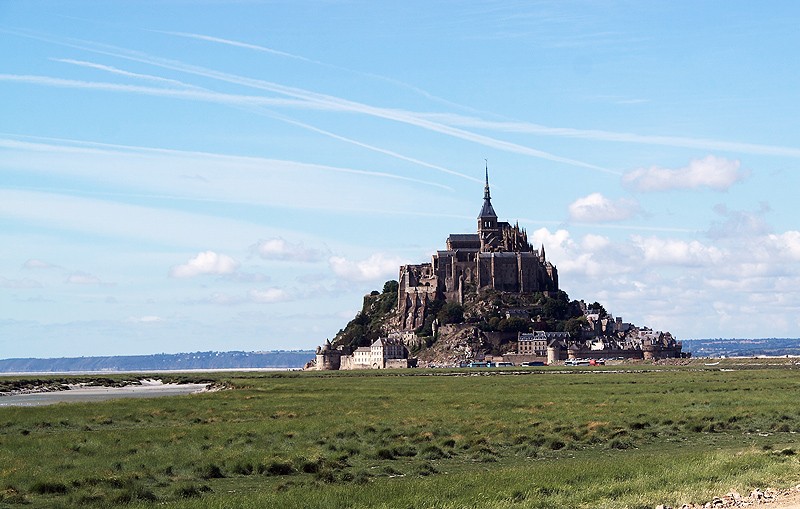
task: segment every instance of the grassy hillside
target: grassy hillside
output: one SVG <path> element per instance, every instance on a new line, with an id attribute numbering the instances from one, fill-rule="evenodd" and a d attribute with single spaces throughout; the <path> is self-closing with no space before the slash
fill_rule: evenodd
<path id="1" fill-rule="evenodd" d="M 35 507 L 319 507 L 425 507 L 448 508 L 642 507 L 705 500 L 729 490 L 800 483 L 800 408 L 796 404 L 800 375 L 794 365 L 763 367 L 723 363 L 711 370 L 699 364 L 678 368 L 644 367 L 632 373 L 584 368 L 489 372 L 485 371 L 442 372 L 429 370 L 334 373 L 225 374 L 211 376 L 235 389 L 191 396 L 62 405 L 36 408 L 0 408 L 0 505 Z"/>

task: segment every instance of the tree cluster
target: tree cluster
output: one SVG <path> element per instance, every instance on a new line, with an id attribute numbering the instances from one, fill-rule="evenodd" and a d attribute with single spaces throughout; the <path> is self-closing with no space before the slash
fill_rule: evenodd
<path id="1" fill-rule="evenodd" d="M 338 332 L 334 339 L 333 344 L 338 346 L 343 345 L 353 349 L 363 346 L 368 346 L 381 336 L 381 328 L 388 316 L 395 309 L 399 285 L 397 281 L 392 280 L 385 282 L 382 292 L 374 291 L 365 296 L 361 311 L 342 329 Z"/>

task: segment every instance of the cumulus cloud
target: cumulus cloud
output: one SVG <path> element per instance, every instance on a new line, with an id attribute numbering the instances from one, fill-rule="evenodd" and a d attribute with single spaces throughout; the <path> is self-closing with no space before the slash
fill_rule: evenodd
<path id="1" fill-rule="evenodd" d="M 624 175 L 622 179 L 624 184 L 636 190 L 645 192 L 654 191 L 664 191 L 676 189 L 689 189 L 708 188 L 719 191 L 725 191 L 737 182 L 747 177 L 750 172 L 740 169 L 740 161 L 709 155 L 705 158 L 692 160 L 687 167 L 673 169 L 655 167 L 636 169 Z"/>
<path id="2" fill-rule="evenodd" d="M 198 254 L 186 263 L 181 265 L 174 266 L 170 271 L 170 276 L 176 278 L 188 278 L 200 275 L 221 275 L 230 274 L 236 271 L 239 265 L 234 259 L 229 256 L 211 251 L 206 251 Z"/>
<path id="3" fill-rule="evenodd" d="M 609 238 L 600 235 L 592 234 L 586 234 L 583 238 L 581 242 L 581 247 L 588 251 L 597 251 L 602 250 L 607 248 L 612 244 Z"/>
<path id="4" fill-rule="evenodd" d="M 780 256 L 780 258 L 796 261 L 800 261 L 800 231 L 792 230 L 779 234 L 771 234 L 765 237 L 771 246 Z"/>
<path id="5" fill-rule="evenodd" d="M 626 258 L 630 256 L 622 246 L 611 242 L 607 237 L 595 234 L 588 234 L 577 240 L 573 239 L 569 231 L 562 229 L 551 232 L 546 228 L 541 228 L 528 235 L 535 247 L 544 246 L 548 260 L 556 264 L 561 275 L 569 275 L 568 280 L 585 277 L 595 278 L 612 273 L 619 275 L 632 269 Z"/>
<path id="6" fill-rule="evenodd" d="M 530 241 L 534 247 L 545 246 L 546 253 L 549 258 L 562 259 L 568 258 L 568 254 L 574 250 L 575 244 L 568 231 L 564 229 L 560 229 L 554 232 L 550 232 L 548 228 L 540 228 L 529 234 Z"/>
<path id="7" fill-rule="evenodd" d="M 707 246 L 697 241 L 685 241 L 681 240 L 655 237 L 646 237 L 634 236 L 632 239 L 635 245 L 639 247 L 643 255 L 643 260 L 647 263 L 661 265 L 698 266 L 706 266 L 718 263 L 724 258 L 726 253 L 714 246 Z"/>
<path id="8" fill-rule="evenodd" d="M 252 290 L 249 292 L 249 296 L 252 301 L 260 303 L 268 303 L 283 302 L 291 299 L 289 293 L 282 289 L 278 288 L 268 288 L 263 290 Z"/>
<path id="9" fill-rule="evenodd" d="M 796 302 L 800 301 L 800 231 L 794 230 L 763 234 L 764 228 L 756 222 L 744 228 L 750 235 L 746 243 L 734 236 L 711 239 L 693 239 L 670 234 L 634 235 L 614 240 L 594 232 L 578 236 L 564 228 L 554 231 L 543 228 L 528 234 L 535 246 L 545 245 L 548 259 L 558 267 L 561 287 L 574 299 L 597 300 L 615 315 L 622 315 L 624 320 L 672 332 L 679 337 L 715 337 L 723 328 L 743 337 L 762 335 L 765 326 L 782 334 L 791 334 L 800 324 L 795 312 Z M 790 316 L 792 323 L 781 324 Z"/>
<path id="10" fill-rule="evenodd" d="M 252 248 L 260 257 L 265 259 L 280 260 L 287 260 L 305 262 L 314 262 L 322 260 L 325 253 L 320 250 L 306 247 L 301 243 L 291 243 L 279 237 L 261 240 Z"/>
<path id="11" fill-rule="evenodd" d="M 634 200 L 622 198 L 614 201 L 604 196 L 600 193 L 592 193 L 585 197 L 579 199 L 569 205 L 570 220 L 578 222 L 596 223 L 625 220 L 638 214 L 640 209 L 638 203 Z"/>
<path id="12" fill-rule="evenodd" d="M 397 276 L 398 272 L 399 266 L 408 262 L 398 257 L 389 256 L 383 253 L 376 253 L 366 259 L 358 261 L 349 260 L 343 257 L 333 256 L 329 258 L 329 265 L 336 276 L 349 281 L 373 281 Z"/>

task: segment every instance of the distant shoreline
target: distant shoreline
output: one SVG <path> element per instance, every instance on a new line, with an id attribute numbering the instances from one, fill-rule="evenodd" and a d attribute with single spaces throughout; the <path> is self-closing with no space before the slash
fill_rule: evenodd
<path id="1" fill-rule="evenodd" d="M 0 359 L 0 373 L 15 375 L 46 375 L 83 374 L 100 375 L 116 373 L 154 373 L 223 371 L 302 368 L 314 355 L 314 351 L 304 350 L 295 351 L 267 351 L 252 352 L 236 351 L 218 352 L 214 351 L 165 354 L 107 356 L 39 358 L 16 358 Z"/>

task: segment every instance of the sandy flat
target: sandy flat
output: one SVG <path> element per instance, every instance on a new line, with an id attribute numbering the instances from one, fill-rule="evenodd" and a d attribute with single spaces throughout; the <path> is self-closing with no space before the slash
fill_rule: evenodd
<path id="1" fill-rule="evenodd" d="M 122 387 L 99 387 L 71 386 L 70 390 L 23 394 L 18 394 L 0 397 L 0 407 L 9 406 L 38 406 L 54 404 L 64 402 L 85 402 L 124 398 L 143 398 L 169 396 L 198 393 L 208 390 L 208 384 L 164 384 L 157 381 L 148 380 L 139 385 L 133 385 Z"/>

